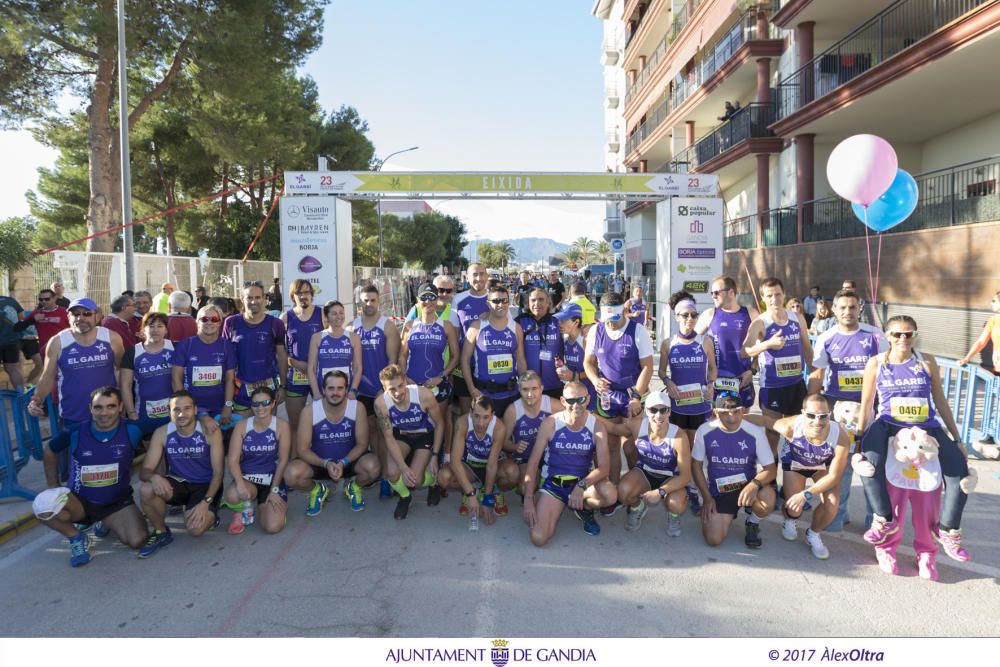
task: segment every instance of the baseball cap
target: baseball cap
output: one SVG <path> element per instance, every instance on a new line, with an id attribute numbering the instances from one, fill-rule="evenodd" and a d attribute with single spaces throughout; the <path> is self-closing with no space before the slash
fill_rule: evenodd
<path id="1" fill-rule="evenodd" d="M 436 296 L 438 295 L 438 289 L 431 283 L 424 283 L 419 286 L 417 293 L 418 297 L 424 294 L 430 293 Z"/>
<path id="2" fill-rule="evenodd" d="M 48 519 L 57 514 L 61 511 L 68 501 L 70 489 L 63 487 L 57 487 L 44 490 L 37 495 L 32 503 L 32 509 L 35 516 L 44 519 Z"/>
<path id="3" fill-rule="evenodd" d="M 67 309 L 69 312 L 75 308 L 80 307 L 93 311 L 98 309 L 97 304 L 93 300 L 83 297 L 72 300 Z"/>
<path id="4" fill-rule="evenodd" d="M 662 391 L 654 391 L 647 396 L 645 400 L 644 406 L 648 408 L 654 406 L 671 406 L 671 401 L 668 395 Z"/>
<path id="5" fill-rule="evenodd" d="M 553 315 L 553 317 L 560 322 L 575 318 L 579 318 L 582 320 L 583 315 L 581 307 L 575 303 L 565 303 L 558 312 Z"/>

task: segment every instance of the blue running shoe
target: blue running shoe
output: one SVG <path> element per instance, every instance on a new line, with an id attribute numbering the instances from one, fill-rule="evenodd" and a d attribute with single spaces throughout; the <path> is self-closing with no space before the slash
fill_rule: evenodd
<path id="1" fill-rule="evenodd" d="M 72 567 L 80 567 L 90 562 L 91 556 L 89 552 L 90 540 L 86 533 L 81 532 L 74 537 L 69 539 L 71 550 L 71 554 L 70 563 Z"/>
<path id="2" fill-rule="evenodd" d="M 361 487 L 355 480 L 351 480 L 345 489 L 345 494 L 350 501 L 352 510 L 356 512 L 363 511 L 365 508 Z"/>
<path id="3" fill-rule="evenodd" d="M 106 537 L 110 534 L 110 529 L 106 527 L 102 521 L 99 521 L 94 524 L 93 528 L 95 537 L 102 539 Z"/>
<path id="4" fill-rule="evenodd" d="M 700 514 L 702 507 L 700 496 L 698 492 L 688 489 L 688 502 L 691 513 L 694 515 Z"/>
<path id="5" fill-rule="evenodd" d="M 322 510 L 322 508 L 328 497 L 330 492 L 327 486 L 321 483 L 315 483 L 313 488 L 309 491 L 307 506 L 305 513 L 307 517 L 316 517 Z"/>
<path id="6" fill-rule="evenodd" d="M 164 531 L 155 530 L 149 537 L 144 545 L 139 549 L 138 558 L 143 559 L 148 558 L 161 548 L 170 544 L 173 540 L 171 532 L 169 528 Z"/>
<path id="7" fill-rule="evenodd" d="M 580 519 L 583 524 L 583 529 L 588 535 L 595 536 L 600 533 L 600 526 L 595 518 L 593 510 L 574 510 L 574 513 L 578 519 Z"/>
<path id="8" fill-rule="evenodd" d="M 393 490 L 386 479 L 382 478 L 380 484 L 379 498 L 382 499 L 387 498 L 391 498 L 393 494 Z"/>

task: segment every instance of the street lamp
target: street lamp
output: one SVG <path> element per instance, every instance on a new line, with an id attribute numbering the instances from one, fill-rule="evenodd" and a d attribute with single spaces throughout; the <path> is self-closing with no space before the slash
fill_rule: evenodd
<path id="1" fill-rule="evenodd" d="M 378 238 L 378 244 L 379 266 L 380 272 L 383 268 L 383 234 L 381 208 L 381 200 L 380 196 L 377 200 Z M 399 154 L 417 150 L 419 146 L 414 146 L 409 148 L 404 149 L 391 153 L 385 158 L 381 160 L 375 170 L 376 172 L 380 172 L 382 167 L 389 159 Z"/>

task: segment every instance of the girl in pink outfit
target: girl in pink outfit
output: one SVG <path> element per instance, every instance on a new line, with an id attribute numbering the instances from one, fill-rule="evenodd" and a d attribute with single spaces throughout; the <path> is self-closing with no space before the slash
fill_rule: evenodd
<path id="1" fill-rule="evenodd" d="M 893 534 L 881 545 L 876 548 L 876 557 L 882 570 L 893 575 L 898 574 L 896 552 L 902 537 L 907 505 L 912 508 L 912 522 L 915 533 L 913 543 L 917 556 L 918 573 L 921 578 L 937 581 L 936 558 L 938 547 L 933 537 L 938 528 L 940 515 L 942 488 L 942 476 L 940 463 L 937 456 L 937 442 L 925 432 L 917 428 L 910 428 L 899 432 L 892 442 L 895 455 L 886 458 L 886 481 L 894 515 L 899 523 L 900 529 Z"/>

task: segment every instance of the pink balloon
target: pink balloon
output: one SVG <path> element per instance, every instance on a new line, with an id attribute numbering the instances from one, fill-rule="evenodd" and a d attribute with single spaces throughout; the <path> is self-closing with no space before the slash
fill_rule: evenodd
<path id="1" fill-rule="evenodd" d="M 867 134 L 858 134 L 845 139 L 836 146 L 828 159 L 827 168 L 827 178 L 831 187 L 838 195 L 852 202 L 866 207 L 883 195 L 893 182 L 897 174 L 898 162 L 895 151 L 887 141 L 875 135 Z"/>

